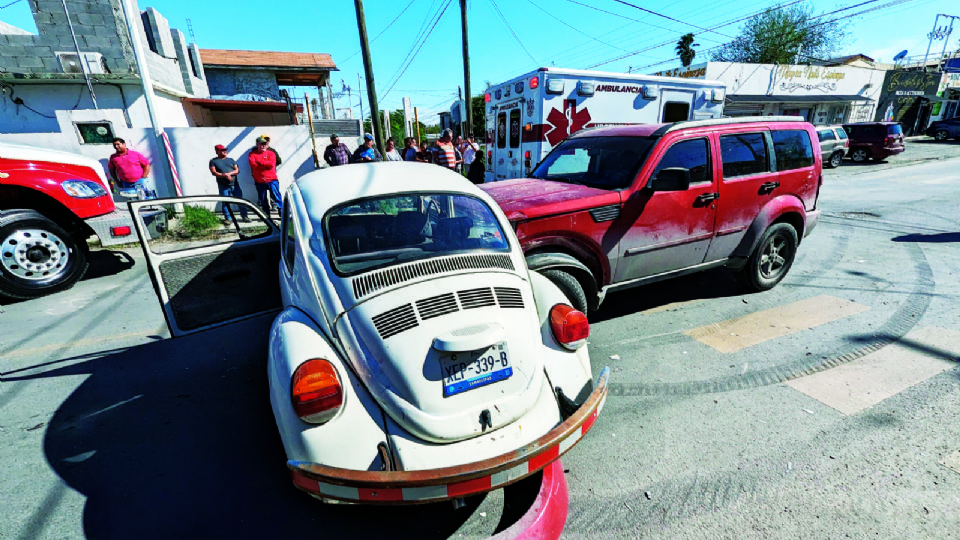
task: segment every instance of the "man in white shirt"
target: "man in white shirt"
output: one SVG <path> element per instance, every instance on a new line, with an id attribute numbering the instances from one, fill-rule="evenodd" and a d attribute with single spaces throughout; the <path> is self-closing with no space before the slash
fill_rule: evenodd
<path id="1" fill-rule="evenodd" d="M 474 161 L 476 156 L 476 152 L 479 151 L 479 145 L 475 144 L 475 139 L 471 134 L 462 145 L 460 151 L 463 157 L 463 162 L 465 166 L 465 172 L 469 175 L 469 168 Z"/>

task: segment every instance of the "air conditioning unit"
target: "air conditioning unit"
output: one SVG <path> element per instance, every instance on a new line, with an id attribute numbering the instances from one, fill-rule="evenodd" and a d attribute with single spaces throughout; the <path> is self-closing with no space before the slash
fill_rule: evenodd
<path id="1" fill-rule="evenodd" d="M 101 53 L 91 52 L 81 52 L 80 56 L 74 52 L 56 52 L 63 73 L 83 73 L 83 68 L 90 74 L 105 74 L 110 72 Z M 83 62 L 83 67 L 81 67 L 81 57 Z"/>

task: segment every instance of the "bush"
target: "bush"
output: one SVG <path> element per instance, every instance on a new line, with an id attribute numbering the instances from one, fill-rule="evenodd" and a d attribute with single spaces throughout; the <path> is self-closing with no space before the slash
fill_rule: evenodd
<path id="1" fill-rule="evenodd" d="M 202 236 L 205 232 L 220 226 L 220 219 L 215 213 L 205 208 L 197 206 L 184 206 L 184 214 L 180 223 L 180 232 L 182 236 L 189 237 Z"/>

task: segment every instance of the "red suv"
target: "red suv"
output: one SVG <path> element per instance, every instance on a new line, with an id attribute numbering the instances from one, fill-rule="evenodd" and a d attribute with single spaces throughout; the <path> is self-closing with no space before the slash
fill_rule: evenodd
<path id="1" fill-rule="evenodd" d="M 596 309 L 609 290 L 634 286 L 721 266 L 735 270 L 746 285 L 755 290 L 766 290 L 778 284 L 790 269 L 800 240 L 811 232 L 820 217 L 817 202 L 822 179 L 822 163 L 814 127 L 796 117 L 746 117 L 580 130 L 555 147 L 527 178 L 485 184 L 483 188 L 500 204 L 515 228 L 530 268 L 541 272 L 560 286 L 579 310 Z"/>
<path id="2" fill-rule="evenodd" d="M 905 149 L 902 126 L 896 122 L 861 122 L 842 125 L 849 137 L 849 157 L 855 162 L 863 162 L 870 158 L 878 160 L 903 152 Z"/>

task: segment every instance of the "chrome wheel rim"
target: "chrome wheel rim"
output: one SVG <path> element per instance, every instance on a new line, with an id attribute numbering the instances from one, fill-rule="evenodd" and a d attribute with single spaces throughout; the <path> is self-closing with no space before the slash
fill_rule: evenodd
<path id="1" fill-rule="evenodd" d="M 66 270 L 70 257 L 70 252 L 63 240 L 56 235 L 48 231 L 39 229 L 23 229 L 14 231 L 4 239 L 0 247 L 0 263 L 7 272 L 19 278 L 30 281 L 38 281 L 47 280 L 60 274 Z"/>
<path id="2" fill-rule="evenodd" d="M 789 248 L 784 237 L 778 235 L 771 238 L 767 243 L 760 257 L 759 264 L 759 269 L 762 276 L 766 279 L 775 278 L 781 273 L 787 262 L 787 258 L 789 255 Z"/>

